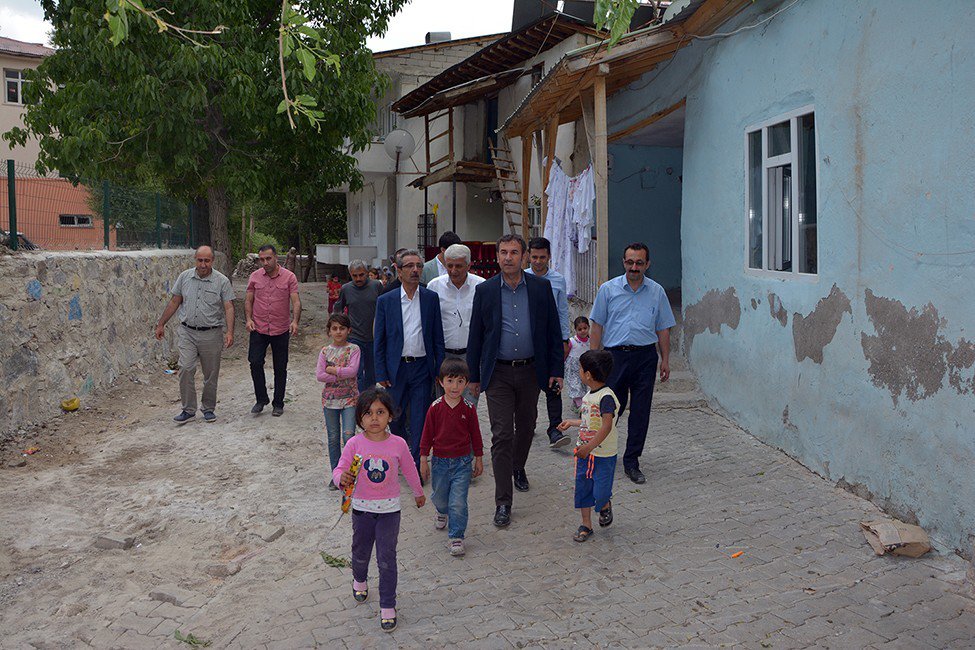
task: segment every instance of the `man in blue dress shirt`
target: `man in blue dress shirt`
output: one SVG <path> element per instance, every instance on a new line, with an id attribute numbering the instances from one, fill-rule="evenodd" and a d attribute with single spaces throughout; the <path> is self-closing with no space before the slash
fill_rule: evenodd
<path id="1" fill-rule="evenodd" d="M 625 273 L 604 283 L 599 289 L 591 313 L 591 349 L 605 348 L 613 354 L 613 369 L 607 383 L 621 400 L 629 391 L 630 413 L 628 421 L 626 449 L 623 458 L 624 473 L 635 483 L 642 484 L 646 480 L 638 464 L 646 441 L 654 385 L 658 367 L 661 382 L 669 380 L 670 330 L 676 324 L 668 298 L 660 285 L 644 275 L 649 266 L 649 249 L 644 243 L 634 243 L 625 247 L 623 261 Z"/>
<path id="2" fill-rule="evenodd" d="M 546 237 L 536 237 L 529 240 L 529 267 L 524 272 L 549 280 L 559 317 L 559 321 L 562 334 L 563 356 L 568 355 L 568 341 L 571 336 L 567 297 L 567 286 L 565 278 L 561 273 L 549 268 L 549 262 L 551 258 L 551 243 Z M 565 446 L 571 442 L 571 438 L 557 429 L 562 420 L 562 401 L 561 390 L 547 386 L 544 390 L 549 421 L 547 432 L 549 439 L 549 446 L 553 448 Z"/>

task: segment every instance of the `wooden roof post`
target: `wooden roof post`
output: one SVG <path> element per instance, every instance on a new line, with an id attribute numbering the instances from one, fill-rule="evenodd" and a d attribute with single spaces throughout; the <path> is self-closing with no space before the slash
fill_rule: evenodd
<path id="1" fill-rule="evenodd" d="M 541 201 L 541 228 L 544 233 L 548 210 L 548 203 L 546 190 L 550 181 L 551 168 L 554 162 L 556 147 L 556 141 L 560 118 L 558 114 L 553 115 L 548 124 L 545 135 L 546 159 L 544 166 Z"/>
<path id="2" fill-rule="evenodd" d="M 529 238 L 530 226 L 528 216 L 528 212 L 530 189 L 530 177 L 532 158 L 532 146 L 533 132 L 527 132 L 522 135 L 522 192 L 521 221 L 522 237 L 527 241 Z"/>
<path id="3" fill-rule="evenodd" d="M 594 80 L 594 139 L 595 149 L 593 157 L 596 203 L 597 273 L 597 287 L 608 280 L 609 245 L 608 232 L 608 152 L 606 102 L 606 77 L 599 73 Z"/>

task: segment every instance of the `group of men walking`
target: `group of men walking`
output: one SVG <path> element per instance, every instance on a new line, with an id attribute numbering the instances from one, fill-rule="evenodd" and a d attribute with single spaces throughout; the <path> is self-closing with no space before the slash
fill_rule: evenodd
<path id="1" fill-rule="evenodd" d="M 350 341 L 362 351 L 357 380 L 360 391 L 379 384 L 387 389 L 400 412 L 392 425 L 394 433 L 406 439 L 415 461 L 419 463 L 419 441 L 441 363 L 446 358 L 465 359 L 471 378 L 465 397 L 474 404 L 485 393 L 492 436 L 491 454 L 495 480 L 495 526 L 510 524 L 514 490 L 529 491 L 528 458 L 537 423 L 539 394 L 545 392 L 549 445 L 557 448 L 571 442 L 557 427 L 562 420 L 562 387 L 570 330 L 565 278 L 548 267 L 552 245 L 542 237 L 527 242 L 515 235 L 504 235 L 496 243 L 500 273 L 487 280 L 470 273 L 471 252 L 454 232 L 443 234 L 438 255 L 426 263 L 418 249 L 399 249 L 393 258 L 397 279 L 386 286 L 368 276 L 368 265 L 354 260 L 348 267 L 352 280 L 342 286 L 333 311 L 347 313 L 351 323 Z M 647 277 L 649 250 L 643 243 L 633 243 L 623 251 L 624 274 L 601 285 L 592 309 L 590 348 L 610 350 L 614 363 L 608 384 L 630 410 L 623 465 L 625 474 L 636 483 L 646 482 L 639 465 L 647 434 L 653 390 L 658 372 L 662 382 L 669 378 L 669 329 L 676 323 L 663 287 Z M 172 287 L 172 298 L 156 327 L 157 339 L 163 336 L 165 324 L 176 312 L 179 316 L 180 385 L 183 407 L 175 421 L 182 423 L 194 418 L 197 409 L 193 376 L 198 362 L 204 375 L 202 408 L 206 421 L 215 420 L 216 390 L 221 348 L 233 345 L 233 292 L 226 277 L 212 269 L 213 251 L 204 245 L 196 253 L 196 267 L 183 272 Z M 274 416 L 283 413 L 289 340 L 298 330 L 301 307 L 295 275 L 277 264 L 276 251 L 269 246 L 260 249 L 261 268 L 249 276 L 245 306 L 250 343 L 248 355 L 257 400 L 251 412 L 257 414 L 270 402 Z M 274 399 L 268 399 L 264 369 L 266 348 L 271 347 L 274 372 Z"/>

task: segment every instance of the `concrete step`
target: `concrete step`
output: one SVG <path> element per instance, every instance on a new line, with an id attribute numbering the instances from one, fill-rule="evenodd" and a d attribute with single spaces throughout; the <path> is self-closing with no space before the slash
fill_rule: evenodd
<path id="1" fill-rule="evenodd" d="M 653 397 L 653 409 L 667 409 L 690 408 L 706 407 L 708 405 L 705 396 L 697 390 L 682 392 L 667 392 L 655 393 Z"/>
<path id="2" fill-rule="evenodd" d="M 699 389 L 698 383 L 692 372 L 688 370 L 673 370 L 672 368 L 669 380 L 664 383 L 658 381 L 655 385 L 655 393 L 680 393 L 693 392 Z"/>

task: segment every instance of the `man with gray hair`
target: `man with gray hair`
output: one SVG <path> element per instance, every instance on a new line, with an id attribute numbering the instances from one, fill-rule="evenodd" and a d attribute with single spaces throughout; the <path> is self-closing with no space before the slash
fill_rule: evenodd
<path id="1" fill-rule="evenodd" d="M 174 314 L 178 314 L 177 347 L 179 354 L 179 380 L 182 410 L 173 420 L 179 425 L 195 418 L 197 407 L 197 397 L 195 389 L 195 378 L 197 363 L 201 366 L 204 382 L 202 397 L 202 410 L 205 421 L 212 422 L 216 420 L 215 410 L 218 378 L 223 347 L 229 348 L 233 343 L 234 311 L 234 292 L 227 277 L 213 268 L 214 254 L 211 246 L 200 246 L 195 253 L 195 268 L 182 271 L 170 291 L 172 297 L 156 325 L 155 337 L 160 340 L 164 337 L 166 324 Z"/>
<path id="2" fill-rule="evenodd" d="M 350 342 L 356 344 L 361 352 L 357 383 L 360 392 L 375 386 L 374 350 L 373 345 L 374 335 L 373 331 L 377 300 L 383 289 L 382 284 L 377 280 L 369 278 L 367 264 L 362 260 L 351 261 L 348 268 L 352 281 L 343 285 L 333 309 L 333 313 L 347 313 L 351 323 Z"/>
<path id="3" fill-rule="evenodd" d="M 446 358 L 457 358 L 466 360 L 467 348 L 475 289 L 484 279 L 469 272 L 471 261 L 471 250 L 464 244 L 452 244 L 443 252 L 447 273 L 430 281 L 427 288 L 438 294 L 444 334 Z M 476 406 L 478 398 L 469 389 L 465 389 L 464 398 Z M 437 388 L 438 396 L 444 392 L 438 383 Z"/>

